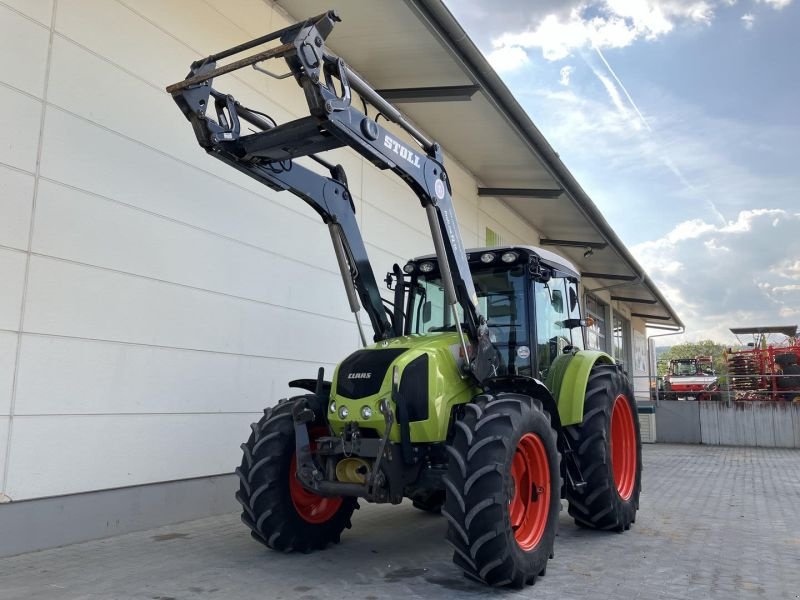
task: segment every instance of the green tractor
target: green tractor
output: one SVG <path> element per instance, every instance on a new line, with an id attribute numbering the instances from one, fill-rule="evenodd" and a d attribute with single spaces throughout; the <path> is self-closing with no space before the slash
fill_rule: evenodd
<path id="1" fill-rule="evenodd" d="M 412 125 L 324 44 L 338 17 L 329 12 L 197 61 L 184 80 L 166 88 L 193 126 L 198 142 L 208 153 L 275 190 L 288 190 L 310 205 L 327 223 L 346 292 L 364 345 L 340 362 L 328 382 L 321 368 L 316 377 L 289 383 L 303 392 L 266 410 L 243 446 L 237 497 L 243 508 L 242 518 L 255 539 L 276 550 L 310 552 L 338 542 L 361 498 L 369 502 L 400 504 L 406 497 L 420 510 L 439 512 L 446 518 L 454 562 L 471 578 L 496 586 L 533 584 L 552 557 L 562 497 L 567 500 L 570 514 L 581 527 L 622 532 L 635 521 L 641 482 L 641 447 L 635 399 L 625 373 L 607 353 L 583 350 L 585 320 L 579 315 L 579 274 L 568 260 L 543 249 L 515 246 L 464 250 L 440 147 Z M 343 169 L 326 161 L 319 153 L 344 146 L 354 149 L 377 167 L 395 172 L 415 191 L 428 217 L 435 254 L 414 259 L 387 274 L 388 298 L 382 298 L 361 237 Z M 214 78 L 234 70 L 281 57 L 305 93 L 310 115 L 281 125 L 210 86 Z M 367 104 L 408 134 L 417 145 L 411 147 L 367 115 Z M 275 42 L 268 48 L 220 67 L 216 62 L 252 48 Z M 363 306 L 374 332 L 369 344 L 359 317 Z M 258 130 L 242 135 L 241 120 Z M 360 95 L 363 112 L 354 106 L 353 94 Z"/>

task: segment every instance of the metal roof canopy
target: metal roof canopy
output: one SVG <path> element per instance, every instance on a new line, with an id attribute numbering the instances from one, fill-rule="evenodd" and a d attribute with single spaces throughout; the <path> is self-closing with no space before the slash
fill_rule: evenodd
<path id="1" fill-rule="evenodd" d="M 584 258 L 585 247 L 563 248 L 561 253 L 584 273 L 586 290 L 613 289 L 615 296 L 649 300 L 646 320 L 656 326 L 684 326 L 678 316 L 633 257 L 488 62 L 440 0 L 336 0 L 336 10 L 342 19 L 329 40 L 332 50 L 343 49 L 342 57 L 377 89 L 402 90 L 411 101 L 401 103 L 402 112 L 440 144 L 479 180 L 479 195 L 486 196 L 488 187 L 514 212 L 540 232 L 541 237 L 564 240 L 600 240 L 608 245 Z M 294 21 L 331 9 L 327 0 L 276 0 Z M 414 96 L 434 94 L 431 89 L 476 89 L 468 101 L 457 95 L 450 99 L 444 91 L 431 102 Z"/>
<path id="2" fill-rule="evenodd" d="M 782 334 L 788 337 L 796 337 L 797 333 L 797 325 L 793 326 L 764 326 L 740 328 L 731 328 L 730 330 L 734 335 L 761 334 Z"/>

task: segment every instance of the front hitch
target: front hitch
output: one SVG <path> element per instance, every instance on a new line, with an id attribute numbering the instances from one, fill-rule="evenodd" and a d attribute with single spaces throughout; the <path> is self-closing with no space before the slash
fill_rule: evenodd
<path id="1" fill-rule="evenodd" d="M 370 439 L 358 439 L 358 456 L 375 459 L 370 473 L 365 484 L 339 482 L 325 479 L 322 470 L 317 464 L 311 452 L 308 425 L 314 418 L 313 412 L 304 406 L 304 402 L 298 402 L 293 409 L 297 462 L 296 477 L 305 489 L 322 496 L 353 496 L 362 497 L 370 501 L 380 501 L 378 492 L 383 483 L 380 468 L 387 451 L 391 430 L 395 422 L 394 415 L 387 399 L 382 399 L 379 407 L 384 417 L 385 429 L 380 440 Z M 345 441 L 340 437 L 321 437 L 316 440 L 317 445 L 316 452 L 321 455 L 338 456 L 345 454 Z M 355 444 L 349 448 L 354 451 Z"/>
<path id="2" fill-rule="evenodd" d="M 319 481 L 322 477 L 322 473 L 314 460 L 310 447 L 310 439 L 308 429 L 308 424 L 313 422 L 315 418 L 314 412 L 307 407 L 304 397 L 295 402 L 292 408 L 292 413 L 295 436 L 295 450 L 297 470 L 297 478 L 302 483 L 309 481 Z"/>

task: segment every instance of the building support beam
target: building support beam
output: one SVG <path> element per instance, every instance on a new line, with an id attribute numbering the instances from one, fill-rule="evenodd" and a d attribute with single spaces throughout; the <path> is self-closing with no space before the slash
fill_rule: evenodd
<path id="1" fill-rule="evenodd" d="M 650 319 L 666 321 L 672 320 L 672 317 L 668 316 L 656 315 L 645 314 L 639 313 L 631 313 L 631 317 L 636 317 L 644 319 Z"/>
<path id="2" fill-rule="evenodd" d="M 540 241 L 540 245 L 545 246 L 575 247 L 579 248 L 604 249 L 609 245 L 605 242 L 586 241 L 574 240 L 563 240 L 542 238 Z"/>
<path id="3" fill-rule="evenodd" d="M 483 197 L 513 197 L 539 199 L 558 199 L 563 193 L 563 189 L 515 188 L 505 188 L 483 187 L 478 187 L 478 196 Z"/>
<path id="4" fill-rule="evenodd" d="M 582 278 L 587 278 L 602 279 L 620 281 L 632 281 L 639 280 L 639 276 L 631 275 L 612 274 L 589 272 L 582 272 L 581 274 Z"/>
<path id="5" fill-rule="evenodd" d="M 656 304 L 659 302 L 654 299 L 646 299 L 629 297 L 621 296 L 611 296 L 611 301 L 617 301 L 633 303 L 651 304 Z"/>
<path id="6" fill-rule="evenodd" d="M 480 88 L 476 85 L 462 85 L 457 86 L 418 87 L 414 88 L 393 88 L 376 90 L 384 99 L 396 103 L 442 102 L 450 102 L 469 101 L 472 97 Z"/>

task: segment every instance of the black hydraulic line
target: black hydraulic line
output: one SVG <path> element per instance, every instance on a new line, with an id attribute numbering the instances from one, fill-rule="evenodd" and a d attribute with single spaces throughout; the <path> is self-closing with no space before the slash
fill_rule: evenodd
<path id="1" fill-rule="evenodd" d="M 270 129 L 276 126 L 275 124 L 268 121 L 261 115 L 244 106 L 237 102 L 235 104 L 238 114 L 242 119 L 259 128 L 263 131 Z"/>
<path id="2" fill-rule="evenodd" d="M 421 144 L 421 145 L 426 152 L 430 151 L 435 144 L 430 140 L 421 132 L 405 119 L 403 115 L 364 81 L 351 67 L 347 67 L 347 78 L 353 89 L 357 92 L 378 110 L 387 119 L 399 125 Z"/>

